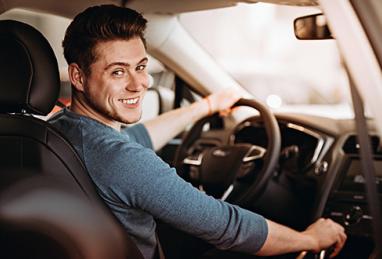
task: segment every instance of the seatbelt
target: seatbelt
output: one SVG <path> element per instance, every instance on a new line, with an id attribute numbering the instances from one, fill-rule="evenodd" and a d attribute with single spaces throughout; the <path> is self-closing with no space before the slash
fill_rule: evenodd
<path id="1" fill-rule="evenodd" d="M 157 246 L 154 257 L 156 259 L 165 259 L 164 253 L 160 243 L 158 235 L 156 233 L 155 237 L 156 235 Z"/>
<path id="2" fill-rule="evenodd" d="M 61 108 L 66 108 L 66 105 L 62 102 L 59 100 L 57 100 L 55 104 L 56 105 Z"/>
<path id="3" fill-rule="evenodd" d="M 375 244 L 375 247 L 371 258 L 382 258 L 381 243 L 382 245 L 382 234 L 381 211 L 379 196 L 377 189 L 375 169 L 373 163 L 372 150 L 368 133 L 368 129 L 364 112 L 363 102 L 349 73 L 348 72 L 349 77 L 351 94 L 353 103 L 359 145 L 360 147 L 360 155 L 362 172 L 365 178 L 365 186 L 366 192 L 370 213 L 372 217 L 372 227 Z"/>

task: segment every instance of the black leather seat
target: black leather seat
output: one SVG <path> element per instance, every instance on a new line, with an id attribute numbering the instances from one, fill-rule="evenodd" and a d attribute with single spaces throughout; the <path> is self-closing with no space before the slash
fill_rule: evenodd
<path id="1" fill-rule="evenodd" d="M 90 205 L 101 208 L 108 214 L 107 218 L 117 224 L 116 220 L 97 194 L 94 186 L 89 177 L 83 164 L 68 141 L 48 123 L 31 115 L 47 115 L 55 105 L 59 92 L 60 82 L 57 61 L 53 51 L 49 44 L 42 34 L 29 25 L 17 21 L 3 20 L 0 24 L 0 152 L 0 191 L 20 180 L 37 174 L 56 178 L 69 184 L 76 192 L 84 194 Z M 126 246 L 129 258 L 142 258 L 141 254 L 131 240 L 126 236 Z"/>
<path id="2" fill-rule="evenodd" d="M 23 259 L 27 258 L 50 259 L 99 259 L 114 258 L 123 259 L 127 258 L 127 247 L 125 243 L 124 232 L 117 223 L 111 220 L 105 210 L 96 206 L 89 202 L 85 194 L 77 189 L 70 183 L 62 180 L 58 177 L 51 177 L 38 175 L 22 179 L 12 184 L 0 192 L 0 258 Z"/>

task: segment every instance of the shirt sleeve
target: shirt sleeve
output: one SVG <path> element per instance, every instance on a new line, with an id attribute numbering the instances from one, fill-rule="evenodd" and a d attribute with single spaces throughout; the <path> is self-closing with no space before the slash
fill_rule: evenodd
<path id="1" fill-rule="evenodd" d="M 139 123 L 132 126 L 124 127 L 121 130 L 121 132 L 128 135 L 131 141 L 132 141 L 136 142 L 145 147 L 153 150 L 153 146 L 151 138 L 146 128 L 143 124 Z"/>
<path id="2" fill-rule="evenodd" d="M 229 249 L 254 254 L 261 248 L 264 243 L 268 233 L 267 223 L 263 217 L 234 205 L 216 199 L 201 192 L 185 181 L 177 175 L 175 169 L 171 168 L 164 162 L 151 150 L 138 147 L 126 149 L 122 143 L 114 148 L 124 152 L 108 152 L 114 154 L 106 158 L 108 162 L 107 172 L 114 172 L 108 179 L 108 184 L 114 193 L 129 206 L 138 207 L 159 219 L 179 229 L 189 233 L 210 243 L 221 249 Z"/>

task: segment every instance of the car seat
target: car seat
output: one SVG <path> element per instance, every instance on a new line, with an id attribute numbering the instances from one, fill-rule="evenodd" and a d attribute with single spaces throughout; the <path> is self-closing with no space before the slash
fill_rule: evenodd
<path id="1" fill-rule="evenodd" d="M 39 115 L 45 116 L 50 112 L 58 98 L 60 83 L 57 61 L 53 51 L 48 42 L 40 32 L 25 23 L 9 20 L 1 20 L 0 25 L 0 155 L 0 191 L 19 181 L 32 175 L 37 175 L 53 177 L 70 184 L 72 189 L 83 194 L 91 206 L 103 209 L 108 215 L 107 219 L 119 224 L 98 195 L 85 167 L 73 148 L 69 143 L 55 128 L 45 121 L 34 116 Z M 126 235 L 126 250 L 129 258 L 143 258 L 134 243 Z M 35 208 L 43 210 L 45 208 Z"/>
<path id="2" fill-rule="evenodd" d="M 24 259 L 29 258 L 48 259 L 52 258 L 59 259 L 101 259 L 112 258 L 123 259 L 127 258 L 127 248 L 125 244 L 124 232 L 116 222 L 109 219 L 110 215 L 105 210 L 90 203 L 84 193 L 75 188 L 72 184 L 57 177 L 37 175 L 23 178 L 5 187 L 0 193 L 0 258 Z"/>

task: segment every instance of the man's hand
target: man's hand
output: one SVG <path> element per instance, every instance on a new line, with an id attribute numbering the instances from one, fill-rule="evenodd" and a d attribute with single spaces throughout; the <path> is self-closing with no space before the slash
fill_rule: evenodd
<path id="1" fill-rule="evenodd" d="M 216 112 L 220 112 L 224 114 L 228 113 L 233 104 L 234 104 L 242 97 L 237 91 L 230 89 L 225 89 L 223 90 L 212 94 L 208 96 L 204 99 L 202 100 L 205 100 L 209 108 L 209 114 L 212 114 Z"/>
<path id="2" fill-rule="evenodd" d="M 333 252 L 330 254 L 330 258 L 336 256 L 340 251 L 344 245 L 347 238 L 343 227 L 337 223 L 336 223 L 330 219 L 325 219 L 321 218 L 312 224 L 302 233 L 306 235 L 312 239 L 314 245 L 313 252 L 318 252 L 329 247 L 333 246 L 334 248 Z"/>
<path id="3" fill-rule="evenodd" d="M 333 257 L 337 255 L 343 247 L 346 240 L 346 235 L 342 226 L 329 219 L 319 219 L 308 227 L 305 231 L 301 232 L 296 231 L 288 227 L 281 225 L 267 219 L 268 229 L 268 236 L 262 248 L 258 251 L 257 255 L 266 256 L 284 254 L 294 252 L 299 252 L 304 251 L 301 258 L 304 258 L 307 251 L 317 252 L 334 246 L 334 250 L 329 257 Z"/>

